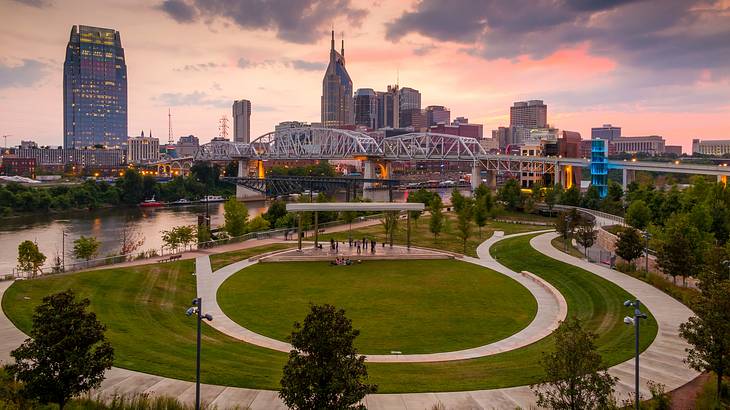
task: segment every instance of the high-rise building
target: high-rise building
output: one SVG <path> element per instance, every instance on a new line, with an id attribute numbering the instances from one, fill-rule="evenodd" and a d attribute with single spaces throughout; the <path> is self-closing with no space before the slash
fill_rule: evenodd
<path id="1" fill-rule="evenodd" d="M 235 100 L 232 107 L 234 131 L 234 142 L 250 143 L 250 127 L 251 105 L 250 101 L 246 100 Z"/>
<path id="2" fill-rule="evenodd" d="M 160 155 L 159 142 L 158 138 L 153 137 L 151 131 L 150 132 L 149 136 L 145 136 L 143 130 L 140 136 L 136 137 L 129 137 L 127 145 L 127 162 L 131 164 L 139 164 L 158 160 Z"/>
<path id="3" fill-rule="evenodd" d="M 399 107 L 400 111 L 403 111 L 413 109 L 421 109 L 421 95 L 419 91 L 415 89 L 408 87 L 404 87 L 399 89 Z"/>
<path id="4" fill-rule="evenodd" d="M 531 100 L 527 101 L 515 102 L 511 108 L 510 106 L 510 127 L 522 127 L 530 129 L 537 128 L 547 128 L 547 107 L 542 100 Z"/>
<path id="5" fill-rule="evenodd" d="M 621 127 L 612 126 L 611 124 L 605 124 L 601 127 L 595 127 L 591 128 L 591 139 L 602 139 L 612 141 L 617 138 L 621 138 Z"/>
<path id="6" fill-rule="evenodd" d="M 377 92 L 376 94 L 378 98 L 378 128 L 400 128 L 400 104 L 399 100 L 400 96 L 398 85 L 391 86 L 389 85 L 386 92 Z"/>
<path id="7" fill-rule="evenodd" d="M 79 148 L 96 146 L 119 147 L 127 141 L 127 69 L 119 32 L 114 30 L 80 25 L 72 27 L 65 57 L 63 86 L 64 132 L 64 148 Z"/>
<path id="8" fill-rule="evenodd" d="M 350 77 L 345 67 L 344 46 L 344 40 L 343 40 L 340 54 L 335 49 L 334 31 L 333 29 L 331 42 L 330 59 L 328 66 L 323 79 L 323 90 L 321 100 L 321 122 L 324 127 L 337 127 L 350 125 L 354 125 L 353 89 L 353 85 Z"/>
<path id="9" fill-rule="evenodd" d="M 432 106 L 434 105 L 426 107 L 426 112 L 427 122 L 429 126 L 436 125 L 440 123 L 449 124 L 450 122 L 450 110 L 443 106 Z"/>
<path id="10" fill-rule="evenodd" d="M 195 155 L 199 148 L 199 140 L 196 136 L 192 135 L 186 136 L 181 136 L 175 146 L 175 150 L 178 157 L 186 157 Z"/>
<path id="11" fill-rule="evenodd" d="M 427 123 L 426 114 L 424 110 L 414 108 L 414 109 L 401 110 L 399 124 L 401 128 L 410 127 L 417 131 L 428 127 Z"/>
<path id="12" fill-rule="evenodd" d="M 372 129 L 378 129 L 378 99 L 374 90 L 370 88 L 362 88 L 355 91 L 354 98 L 355 125 L 360 125 Z"/>

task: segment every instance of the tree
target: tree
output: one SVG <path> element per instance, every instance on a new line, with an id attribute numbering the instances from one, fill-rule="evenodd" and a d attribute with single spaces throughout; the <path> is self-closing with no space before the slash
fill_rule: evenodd
<path id="1" fill-rule="evenodd" d="M 537 406 L 553 409 L 601 409 L 610 408 L 613 404 L 613 397 L 614 387 L 618 379 L 610 375 L 602 365 L 602 359 L 595 346 L 596 335 L 583 329 L 580 321 L 574 318 L 560 324 L 559 328 L 554 333 L 555 351 L 551 353 L 543 353 L 540 363 L 544 369 L 547 381 L 530 387 L 538 397 Z"/>
<path id="2" fill-rule="evenodd" d="M 451 196 L 451 203 L 455 212 L 458 214 L 465 204 L 467 198 L 463 196 L 456 186 L 452 191 Z"/>
<path id="3" fill-rule="evenodd" d="M 358 354 L 353 342 L 360 332 L 352 327 L 352 321 L 345 317 L 345 312 L 330 305 L 317 306 L 313 305 L 303 324 L 296 322 L 290 339 L 293 348 L 290 352 L 288 361 L 284 367 L 279 395 L 287 406 L 296 409 L 364 409 L 364 405 L 357 405 L 366 395 L 377 392 L 377 385 L 366 384 L 368 376 L 364 356 Z"/>
<path id="4" fill-rule="evenodd" d="M 247 223 L 247 228 L 246 226 L 248 232 L 255 232 L 262 231 L 266 230 L 270 228 L 270 224 L 268 220 L 264 219 L 261 215 L 257 216 Z"/>
<path id="5" fill-rule="evenodd" d="M 473 215 L 474 221 L 478 227 L 479 231 L 479 237 L 481 240 L 482 234 L 482 228 L 486 225 L 489 212 L 486 208 L 485 202 L 486 194 L 481 196 L 477 196 L 473 203 L 474 203 L 473 210 Z"/>
<path id="6" fill-rule="evenodd" d="M 434 195 L 438 195 L 437 194 L 426 190 L 422 188 L 410 195 L 409 194 L 407 201 L 410 203 L 423 203 L 427 207 Z M 413 219 L 417 226 L 418 221 L 423 211 L 410 211 L 410 217 Z"/>
<path id="7" fill-rule="evenodd" d="M 553 211 L 554 206 L 558 203 L 559 197 L 559 192 L 554 188 L 547 188 L 544 197 L 544 201 L 548 208 L 548 210 L 551 216 Z"/>
<path id="8" fill-rule="evenodd" d="M 195 226 L 191 225 L 176 226 L 169 230 L 162 231 L 162 240 L 165 245 L 175 251 L 182 245 L 184 249 L 196 240 L 197 236 Z"/>
<path id="9" fill-rule="evenodd" d="M 348 232 L 348 236 L 351 240 L 352 236 L 352 223 L 356 218 L 357 215 L 355 211 L 343 211 L 341 214 L 343 221 L 349 225 Z"/>
<path id="10" fill-rule="evenodd" d="M 626 214 L 626 223 L 640 230 L 644 230 L 652 219 L 652 213 L 650 209 L 647 205 L 643 200 L 636 200 L 631 203 L 628 208 Z"/>
<path id="11" fill-rule="evenodd" d="M 577 243 L 584 247 L 584 253 L 587 257 L 587 248 L 591 247 L 595 243 L 598 233 L 595 229 L 595 220 L 584 216 L 579 219 L 576 230 L 576 239 Z"/>
<path id="12" fill-rule="evenodd" d="M 10 354 L 16 361 L 9 366 L 9 371 L 24 383 L 24 392 L 43 403 L 56 402 L 62 409 L 71 397 L 98 387 L 103 380 L 105 371 L 111 368 L 114 356 L 113 348 L 104 335 L 106 327 L 98 321 L 95 314 L 86 310 L 91 302 L 87 299 L 78 301 L 71 290 L 44 297 L 41 304 L 36 308 L 33 317 L 33 326 L 28 340 Z"/>
<path id="13" fill-rule="evenodd" d="M 466 246 L 471 234 L 471 224 L 473 217 L 473 209 L 474 207 L 472 198 L 463 198 L 460 209 L 457 213 L 457 231 L 456 236 L 462 241 L 463 247 L 463 253 L 466 253 Z"/>
<path id="14" fill-rule="evenodd" d="M 287 213 L 286 207 L 286 203 L 282 200 L 275 200 L 270 203 L 269 207 L 262 217 L 269 221 L 270 226 L 275 226 L 278 219 L 284 217 Z"/>
<path id="15" fill-rule="evenodd" d="M 505 184 L 498 192 L 498 199 L 503 202 L 508 209 L 513 211 L 518 209 L 521 205 L 521 192 L 520 188 L 519 183 L 516 179 L 509 179 Z"/>
<path id="16" fill-rule="evenodd" d="M 30 273 L 34 275 L 38 272 L 46 260 L 46 256 L 39 250 L 38 246 L 34 241 L 26 240 L 19 244 L 18 249 L 18 257 L 17 259 L 18 263 L 17 268 L 21 271 Z"/>
<path id="17" fill-rule="evenodd" d="M 142 178 L 140 174 L 135 169 L 129 169 L 125 171 L 123 176 L 116 181 L 116 185 L 121 191 L 121 199 L 127 204 L 139 204 L 144 198 L 144 192 Z"/>
<path id="18" fill-rule="evenodd" d="M 235 197 L 230 197 L 224 204 L 224 229 L 231 237 L 237 237 L 246 233 L 246 225 L 248 217 L 248 211 L 246 205 L 241 202 L 237 201 Z"/>
<path id="19" fill-rule="evenodd" d="M 81 259 L 88 261 L 98 253 L 99 248 L 101 244 L 94 236 L 87 237 L 83 235 L 77 239 L 73 243 L 73 254 L 76 258 Z"/>
<path id="20" fill-rule="evenodd" d="M 641 256 L 645 248 L 645 244 L 639 231 L 632 227 L 627 227 L 619 232 L 615 251 L 617 255 L 633 266 L 633 261 Z"/>
<path id="21" fill-rule="evenodd" d="M 712 372 L 716 373 L 717 393 L 717 400 L 719 404 L 722 393 L 722 379 L 727 373 L 727 367 L 730 362 L 730 281 L 724 279 L 718 283 L 704 284 L 701 276 L 700 284 L 702 292 L 695 298 L 692 308 L 695 316 L 691 317 L 687 322 L 680 324 L 680 336 L 693 346 L 687 350 L 688 355 L 685 361 L 694 369 L 703 372 Z"/>
<path id="22" fill-rule="evenodd" d="M 656 248 L 657 263 L 663 272 L 672 276 L 676 283 L 676 276 L 681 276 L 685 282 L 687 276 L 696 276 L 702 269 L 705 245 L 708 242 L 703 234 L 689 221 L 689 217 L 685 214 L 673 214 L 666 223 L 663 230 L 657 235 L 655 240 Z"/>
<path id="23" fill-rule="evenodd" d="M 429 206 L 431 216 L 429 222 L 429 228 L 430 232 L 434 234 L 434 240 L 436 240 L 439 234 L 442 230 L 444 226 L 444 220 L 441 197 L 437 195 L 433 197 L 431 202 Z"/>
<path id="24" fill-rule="evenodd" d="M 140 231 L 131 220 L 127 220 L 123 226 L 120 235 L 120 255 L 127 255 L 132 253 L 140 247 L 145 241 L 145 240 Z"/>
<path id="25" fill-rule="evenodd" d="M 581 195 L 579 187 L 575 185 L 564 191 L 564 192 L 561 196 L 561 204 L 565 205 L 574 206 L 579 206 L 581 201 Z"/>
<path id="26" fill-rule="evenodd" d="M 556 220 L 555 226 L 556 230 L 563 237 L 565 244 L 571 238 L 575 229 L 581 218 L 580 214 L 578 213 L 576 209 L 573 208 L 567 211 L 560 212 Z"/>
<path id="27" fill-rule="evenodd" d="M 385 232 L 385 236 L 391 247 L 392 247 L 393 243 L 393 239 L 394 233 L 397 228 L 399 217 L 398 212 L 385 212 L 381 219 L 381 223 L 383 226 Z"/>

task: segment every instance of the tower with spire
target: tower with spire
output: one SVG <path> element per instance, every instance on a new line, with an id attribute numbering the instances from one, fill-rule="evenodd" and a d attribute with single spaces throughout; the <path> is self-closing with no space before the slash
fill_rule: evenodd
<path id="1" fill-rule="evenodd" d="M 352 81 L 345 67 L 344 46 L 344 39 L 342 39 L 340 52 L 336 52 L 335 45 L 334 29 L 332 30 L 331 39 L 330 60 L 323 79 L 323 88 L 321 100 L 321 121 L 324 127 L 338 127 L 352 125 L 354 124 L 353 86 Z"/>

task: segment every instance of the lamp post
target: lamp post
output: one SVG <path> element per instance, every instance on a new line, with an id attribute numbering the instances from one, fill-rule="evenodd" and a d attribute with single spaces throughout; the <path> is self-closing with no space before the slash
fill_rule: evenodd
<path id="1" fill-rule="evenodd" d="M 196 410 L 200 410 L 200 366 L 201 344 L 201 326 L 202 318 L 212 322 L 213 318 L 210 314 L 202 315 L 202 299 L 199 297 L 192 301 L 192 306 L 186 310 L 186 315 L 189 316 L 196 315 L 197 321 L 197 344 L 196 367 L 196 385 L 195 408 Z"/>
<path id="2" fill-rule="evenodd" d="M 628 325 L 634 325 L 635 331 L 635 409 L 639 410 L 640 404 L 639 360 L 640 346 L 639 342 L 640 338 L 640 319 L 647 319 L 647 315 L 640 310 L 641 305 L 639 299 L 635 300 L 628 300 L 624 302 L 624 306 L 634 308 L 633 316 L 626 316 L 624 319 L 624 323 Z"/>
<path id="3" fill-rule="evenodd" d="M 62 243 L 61 264 L 61 272 L 65 272 L 65 238 L 69 235 L 67 234 L 65 226 L 62 226 L 61 230 L 62 238 Z M 66 223 L 71 221 L 64 219 L 60 219 L 62 220 L 56 220 L 56 222 L 59 222 Z"/>
<path id="4" fill-rule="evenodd" d="M 645 270 L 648 274 L 649 249 L 649 241 L 651 237 L 651 234 L 647 231 L 643 231 L 642 234 L 645 240 Z"/>

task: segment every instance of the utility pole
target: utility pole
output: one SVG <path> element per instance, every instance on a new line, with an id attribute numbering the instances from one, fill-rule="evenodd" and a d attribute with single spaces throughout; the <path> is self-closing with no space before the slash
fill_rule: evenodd
<path id="1" fill-rule="evenodd" d="M 9 135 L 4 135 L 2 136 L 4 140 L 4 151 L 7 151 L 7 138 L 13 135 L 7 134 Z"/>

